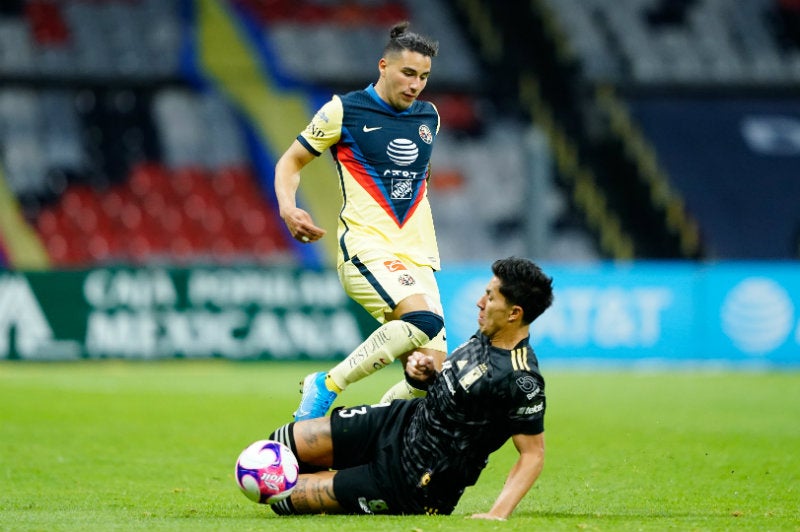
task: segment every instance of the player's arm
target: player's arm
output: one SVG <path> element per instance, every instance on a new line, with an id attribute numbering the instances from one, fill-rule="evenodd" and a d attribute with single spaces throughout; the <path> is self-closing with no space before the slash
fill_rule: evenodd
<path id="1" fill-rule="evenodd" d="M 321 471 L 311 474 L 303 474 L 299 475 L 297 483 L 290 496 L 294 514 L 337 514 L 345 511 L 336 499 L 333 487 L 333 479 L 336 474 L 336 471 Z"/>
<path id="2" fill-rule="evenodd" d="M 298 478 L 297 485 L 290 496 L 293 512 L 297 514 L 318 513 L 341 513 L 343 509 L 336 498 L 333 488 L 333 479 L 336 472 L 325 470 L 331 467 L 334 453 L 330 417 L 325 417 L 301 421 L 292 425 L 296 457 L 301 464 L 301 473 Z M 320 467 L 325 469 L 311 473 L 304 473 L 304 469 L 315 469 Z"/>
<path id="3" fill-rule="evenodd" d="M 336 472 L 329 470 L 333 462 L 333 444 L 330 417 L 325 417 L 306 420 L 295 423 L 288 423 L 271 433 L 267 439 L 279 441 L 290 447 L 298 461 L 300 475 L 295 486 L 288 498 L 272 504 L 273 510 L 280 515 L 319 513 L 340 513 L 344 511 L 334 494 L 333 483 Z"/>
<path id="4" fill-rule="evenodd" d="M 519 434 L 512 436 L 512 440 L 520 456 L 510 471 L 503 488 L 489 512 L 471 515 L 471 518 L 504 520 L 508 518 L 521 500 L 537 480 L 543 468 L 545 447 L 544 442 L 544 433 L 536 435 Z"/>
<path id="5" fill-rule="evenodd" d="M 279 207 L 280 214 L 293 238 L 303 242 L 311 242 L 323 237 L 326 231 L 315 224 L 310 214 L 297 206 L 296 195 L 300 181 L 300 171 L 315 158 L 315 155 L 306 149 L 297 139 L 292 144 L 281 157 L 276 164 L 275 172 L 274 187 Z"/>

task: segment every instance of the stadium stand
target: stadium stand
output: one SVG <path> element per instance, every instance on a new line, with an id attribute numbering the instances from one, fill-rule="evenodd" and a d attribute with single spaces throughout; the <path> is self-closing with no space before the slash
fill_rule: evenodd
<path id="1" fill-rule="evenodd" d="M 258 155 L 253 152 L 253 132 L 241 129 L 245 104 L 231 96 L 230 85 L 208 83 L 197 56 L 192 55 L 193 13 L 206 6 L 190 0 L 16 0 L 3 3 L 0 12 L 0 75 L 6 80 L 0 88 L 0 156 L 4 178 L 55 267 L 86 267 L 91 265 L 252 261 L 272 263 L 305 260 L 288 240 L 271 202 L 269 153 L 280 151 L 274 145 Z M 352 90 L 375 80 L 375 65 L 389 24 L 411 18 L 415 30 L 437 36 L 443 46 L 436 64 L 435 88 L 427 94 L 441 109 L 443 128 L 435 161 L 437 177 L 430 192 L 441 206 L 440 238 L 444 260 L 473 260 L 511 253 L 544 256 L 544 250 L 562 250 L 563 257 L 596 258 L 592 243 L 574 231 L 564 231 L 564 243 L 555 236 L 533 254 L 525 198 L 530 196 L 523 139 L 530 126 L 500 110 L 464 31 L 454 23 L 452 6 L 443 1 L 405 0 L 326 1 L 322 0 L 228 0 L 219 3 L 256 29 L 256 49 L 262 54 L 258 59 L 282 86 L 303 89 L 314 106 L 320 92 Z M 537 199 L 553 220 L 554 232 L 569 217 L 570 202 L 552 185 Z"/>
<path id="2" fill-rule="evenodd" d="M 523 113 L 543 128 L 553 148 L 559 180 L 586 225 L 594 232 L 604 255 L 619 258 L 783 259 L 796 257 L 800 187 L 795 170 L 800 162 L 800 115 L 796 104 L 798 83 L 797 2 L 778 0 L 731 2 L 723 0 L 565 0 L 517 1 L 500 4 L 481 0 L 454 1 L 494 76 L 507 78 L 504 91 L 509 101 L 519 101 Z"/>
<path id="3" fill-rule="evenodd" d="M 562 260 L 592 260 L 598 257 L 594 244 L 580 225 L 568 224 L 570 204 L 547 177 L 542 197 L 530 194 L 533 187 L 527 177 L 525 135 L 533 126 L 520 121 L 516 114 L 502 111 L 503 99 L 493 97 L 494 83 L 484 76 L 472 46 L 453 14 L 456 9 L 446 2 L 377 0 L 358 2 L 296 2 L 237 0 L 235 4 L 257 22 L 271 56 L 279 58 L 283 75 L 298 81 L 343 92 L 363 87 L 375 80 L 378 52 L 384 43 L 388 24 L 409 17 L 413 22 L 414 30 L 433 35 L 440 41 L 440 54 L 436 58 L 433 76 L 424 97 L 436 103 L 442 117 L 442 127 L 433 156 L 433 176 L 430 194 L 434 200 L 437 229 L 443 261 L 489 260 L 501 254 L 531 255 Z M 532 238 L 530 228 L 531 210 L 547 212 L 541 219 L 546 226 L 542 238 Z M 305 10 L 314 5 L 313 15 Z"/>
<path id="4" fill-rule="evenodd" d="M 430 191 L 435 200 L 443 258 L 447 261 L 484 259 L 507 252 L 557 260 L 593 260 L 599 258 L 796 258 L 800 217 L 794 199 L 800 195 L 792 169 L 797 164 L 800 124 L 795 100 L 800 72 L 800 9 L 796 0 L 752 0 L 736 4 L 719 0 L 516 0 L 500 4 L 483 0 L 226 0 L 218 4 L 247 22 L 259 65 L 269 72 L 278 92 L 289 88 L 303 93 L 308 110 L 320 103 L 320 95 L 359 88 L 374 80 L 377 55 L 389 23 L 409 17 L 418 31 L 435 35 L 443 46 L 427 96 L 439 107 L 443 120 Z M 269 156 L 281 149 L 274 145 L 254 156 L 252 131 L 242 127 L 252 113 L 223 83 L 210 83 L 192 46 L 192 8 L 202 5 L 190 0 L 12 0 L 0 6 L 0 150 L 3 179 L 56 265 L 253 260 L 264 262 L 304 261 L 284 233 L 271 201 Z M 557 180 L 533 184 L 531 158 L 545 158 Z M 249 206 L 250 222 L 229 218 L 251 195 L 259 200 Z M 526 139 L 543 131 L 547 154 L 532 151 Z M 273 130 L 265 141 L 279 142 Z M 248 240 L 241 235 L 260 227 Z M 544 225 L 544 237 L 532 237 Z M 234 201 L 219 190 L 233 191 Z M 13 256 L 4 242 L 4 257 Z"/>
<path id="5" fill-rule="evenodd" d="M 220 94 L 194 86 L 181 77 L 180 58 L 186 30 L 180 14 L 186 3 L 177 0 L 95 1 L 34 1 L 5 3 L 0 16 L 0 74 L 9 81 L 0 88 L 0 153 L 6 182 L 44 245 L 55 267 L 82 267 L 107 264 L 287 262 L 292 260 L 287 241 L 268 197 L 260 187 L 234 109 Z"/>
<path id="6" fill-rule="evenodd" d="M 716 0 L 623 0 L 614 3 L 601 0 L 548 0 L 547 5 L 556 15 L 589 77 L 595 80 L 644 84 L 680 84 L 729 86 L 733 84 L 748 85 L 764 84 L 770 87 L 800 82 L 800 52 L 786 47 L 779 36 L 782 17 L 789 17 L 786 7 L 782 13 L 774 0 L 749 0 L 745 2 L 728 2 Z"/>

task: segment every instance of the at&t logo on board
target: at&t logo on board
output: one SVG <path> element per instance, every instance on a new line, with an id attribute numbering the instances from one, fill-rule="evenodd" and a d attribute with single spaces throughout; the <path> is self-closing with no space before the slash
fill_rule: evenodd
<path id="1" fill-rule="evenodd" d="M 725 334 L 739 350 L 750 355 L 766 355 L 784 345 L 794 333 L 794 341 L 800 344 L 800 326 L 796 322 L 794 305 L 786 289 L 774 280 L 764 277 L 750 277 L 740 282 L 729 291 L 722 302 L 720 317 L 722 329 Z"/>

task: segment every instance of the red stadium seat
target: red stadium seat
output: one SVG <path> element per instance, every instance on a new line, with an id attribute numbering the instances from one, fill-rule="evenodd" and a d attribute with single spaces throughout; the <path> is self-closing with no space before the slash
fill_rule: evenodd
<path id="1" fill-rule="evenodd" d="M 67 43 L 69 39 L 69 31 L 66 23 L 62 15 L 59 3 L 51 1 L 41 0 L 29 0 L 25 5 L 25 14 L 29 22 L 34 38 L 38 44 L 45 45 L 63 45 Z"/>

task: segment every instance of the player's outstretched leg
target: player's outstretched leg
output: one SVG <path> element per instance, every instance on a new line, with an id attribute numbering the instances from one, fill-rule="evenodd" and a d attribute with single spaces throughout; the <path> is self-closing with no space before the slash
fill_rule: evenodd
<path id="1" fill-rule="evenodd" d="M 294 416 L 296 421 L 324 416 L 339 393 L 351 384 L 375 372 L 391 363 L 395 358 L 428 342 L 437 335 L 444 325 L 442 317 L 429 311 L 415 311 L 404 314 L 401 319 L 385 323 L 377 329 L 359 346 L 349 355 L 326 374 L 322 372 L 309 375 L 303 380 L 301 402 Z"/>

